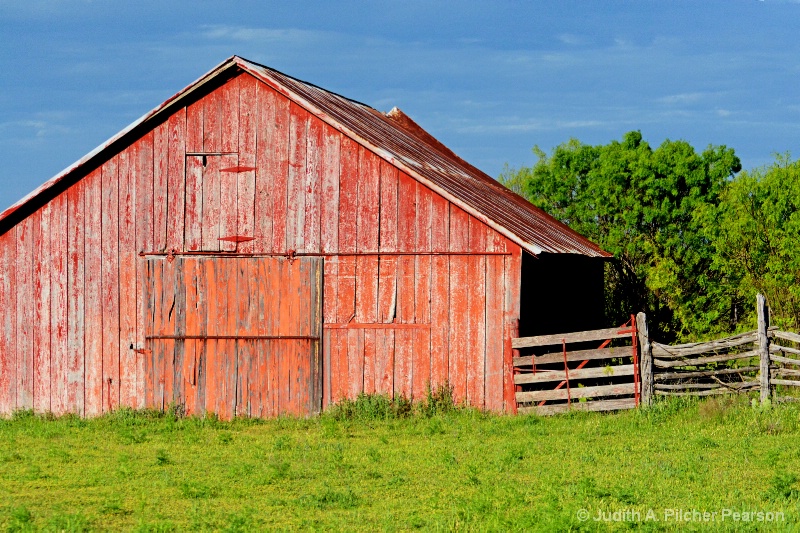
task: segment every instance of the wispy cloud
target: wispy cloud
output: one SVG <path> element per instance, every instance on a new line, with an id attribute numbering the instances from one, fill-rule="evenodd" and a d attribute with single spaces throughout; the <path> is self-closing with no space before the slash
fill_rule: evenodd
<path id="1" fill-rule="evenodd" d="M 670 105 L 693 103 L 695 103 L 706 97 L 705 93 L 695 92 L 693 93 L 685 93 L 669 95 L 658 99 L 659 103 Z"/>
<path id="2" fill-rule="evenodd" d="M 589 128 L 595 128 L 607 126 L 607 124 L 598 120 L 552 120 L 540 119 L 542 120 L 518 121 L 510 121 L 505 123 L 485 124 L 475 124 L 460 126 L 455 128 L 455 132 L 466 134 L 494 134 L 517 133 L 565 130 Z"/>
<path id="3" fill-rule="evenodd" d="M 719 98 L 723 93 L 718 92 L 691 92 L 687 93 L 682 93 L 665 96 L 657 99 L 657 103 L 668 105 L 680 105 L 695 104 L 707 100 Z"/>
<path id="4" fill-rule="evenodd" d="M 32 138 L 39 139 L 61 136 L 74 133 L 72 129 L 64 125 L 40 119 L 24 119 L 4 122 L 0 123 L 0 132 L 18 132 L 16 138 L 19 139 L 28 139 Z"/>
<path id="5" fill-rule="evenodd" d="M 309 45 L 338 38 L 338 34 L 334 32 L 293 28 L 274 28 L 248 27 L 224 25 L 207 25 L 201 27 L 201 36 L 206 39 L 213 40 L 226 40 L 258 44 L 279 42 L 284 44 L 303 45 Z"/>
<path id="6" fill-rule="evenodd" d="M 563 43 L 572 46 L 585 44 L 588 40 L 582 36 L 570 33 L 564 33 L 559 35 L 558 36 L 558 40 Z"/>

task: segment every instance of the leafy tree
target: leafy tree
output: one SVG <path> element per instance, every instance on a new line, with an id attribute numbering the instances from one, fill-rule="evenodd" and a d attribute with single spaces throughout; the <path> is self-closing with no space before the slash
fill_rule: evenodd
<path id="1" fill-rule="evenodd" d="M 757 291 L 765 295 L 771 309 L 773 323 L 794 332 L 800 328 L 800 161 L 791 161 L 788 154 L 778 155 L 773 165 L 739 174 L 723 191 L 721 201 L 715 209 L 708 209 L 699 214 L 699 221 L 714 249 L 714 269 L 722 273 L 729 287 L 729 298 L 737 315 L 733 320 L 753 326 L 755 322 L 755 312 L 753 304 Z"/>
<path id="2" fill-rule="evenodd" d="M 678 337 L 705 333 L 717 326 L 724 312 L 720 311 L 717 274 L 713 269 L 713 248 L 702 225 L 708 218 L 708 207 L 718 205 L 720 192 L 742 165 L 731 148 L 710 146 L 699 155 L 686 141 L 666 141 L 654 150 L 643 140 L 640 131 L 631 131 L 621 140 L 598 146 L 586 145 L 574 139 L 555 148 L 549 156 L 537 147 L 533 148 L 538 160 L 533 167 L 503 170 L 500 180 L 558 219 L 594 241 L 615 256 L 606 269 L 607 319 L 622 323 L 632 312 L 647 311 L 661 339 L 668 341 Z"/>

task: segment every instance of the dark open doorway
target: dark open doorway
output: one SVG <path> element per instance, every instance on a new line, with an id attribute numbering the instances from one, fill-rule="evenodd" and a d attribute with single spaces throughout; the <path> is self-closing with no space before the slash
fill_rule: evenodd
<path id="1" fill-rule="evenodd" d="M 544 253 L 534 256 L 523 252 L 521 278 L 521 298 L 519 336 L 523 337 L 547 334 L 597 329 L 606 327 L 604 313 L 603 259 L 571 254 L 550 254 Z"/>

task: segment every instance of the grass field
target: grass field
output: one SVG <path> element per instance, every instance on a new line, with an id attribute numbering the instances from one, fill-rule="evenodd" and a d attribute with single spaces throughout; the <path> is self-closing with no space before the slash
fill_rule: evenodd
<path id="1" fill-rule="evenodd" d="M 659 403 L 649 409 L 608 415 L 584 413 L 548 418 L 497 416 L 470 410 L 448 410 L 445 402 L 408 410 L 407 404 L 393 405 L 381 397 L 370 397 L 311 420 L 281 419 L 272 421 L 195 419 L 160 413 L 121 411 L 92 421 L 68 417 L 50 420 L 24 412 L 0 423 L 0 525 L 7 530 L 135 530 L 142 531 L 302 529 L 316 530 L 617 530 L 637 527 L 652 530 L 705 529 L 711 526 L 724 531 L 800 529 L 800 409 L 793 407 L 751 408 L 746 399 Z M 714 522 L 704 522 L 696 515 L 675 516 L 675 510 L 718 513 Z M 758 515 L 735 518 L 734 512 L 776 513 L 776 522 L 758 522 Z M 583 509 L 590 518 L 581 522 Z"/>

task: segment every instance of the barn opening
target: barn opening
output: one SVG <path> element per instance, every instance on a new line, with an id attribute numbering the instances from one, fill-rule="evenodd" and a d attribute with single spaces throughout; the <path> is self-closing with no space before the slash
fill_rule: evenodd
<path id="1" fill-rule="evenodd" d="M 575 254 L 564 254 L 542 253 L 536 256 L 524 251 L 522 255 L 519 337 L 522 337 L 598 329 L 607 327 L 604 314 L 604 290 L 603 275 L 605 259 Z"/>

